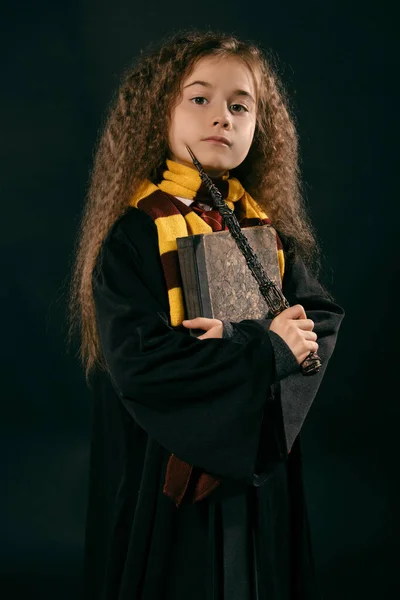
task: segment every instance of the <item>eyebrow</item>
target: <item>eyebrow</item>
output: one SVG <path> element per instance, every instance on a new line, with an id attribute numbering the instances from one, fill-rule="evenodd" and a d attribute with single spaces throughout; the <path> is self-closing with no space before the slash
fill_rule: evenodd
<path id="1" fill-rule="evenodd" d="M 254 103 L 255 103 L 255 101 L 251 94 L 244 90 L 238 89 L 233 92 L 233 96 L 234 95 L 244 96 L 248 98 Z M 213 86 L 209 83 L 205 81 L 197 80 L 183 87 L 185 89 L 192 86 L 197 84 L 205 87 L 212 88 Z"/>

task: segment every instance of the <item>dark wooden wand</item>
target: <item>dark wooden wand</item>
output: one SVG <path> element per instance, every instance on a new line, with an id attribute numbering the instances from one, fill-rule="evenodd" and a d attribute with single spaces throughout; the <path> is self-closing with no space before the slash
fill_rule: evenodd
<path id="1" fill-rule="evenodd" d="M 203 182 L 207 188 L 214 202 L 215 207 L 219 212 L 224 220 L 232 236 L 244 257 L 249 268 L 253 276 L 257 281 L 261 293 L 266 302 L 268 309 L 268 313 L 273 319 L 290 305 L 280 289 L 268 276 L 254 251 L 242 231 L 236 216 L 223 199 L 222 195 L 211 179 L 205 172 L 202 166 L 195 156 L 190 147 L 185 145 L 192 159 L 193 163 L 197 169 Z M 302 374 L 306 376 L 313 375 L 317 373 L 322 365 L 319 357 L 315 352 L 311 352 L 300 364 Z"/>

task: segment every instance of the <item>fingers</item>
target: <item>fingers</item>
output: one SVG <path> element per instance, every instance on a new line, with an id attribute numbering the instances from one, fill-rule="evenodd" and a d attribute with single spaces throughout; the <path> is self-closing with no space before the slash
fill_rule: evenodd
<path id="1" fill-rule="evenodd" d="M 312 331 L 305 330 L 301 332 L 303 336 L 306 340 L 316 341 L 317 339 L 317 335 L 316 333 Z"/>
<path id="2" fill-rule="evenodd" d="M 222 322 L 221 325 L 218 325 L 210 329 L 205 333 L 198 337 L 197 339 L 218 338 L 222 338 L 223 331 Z"/>
<path id="3" fill-rule="evenodd" d="M 216 326 L 222 322 L 218 319 L 213 319 L 202 317 L 198 317 L 196 318 L 182 321 L 182 325 L 191 329 L 201 329 L 208 330 L 211 328 Z"/>
<path id="4" fill-rule="evenodd" d="M 312 331 L 314 327 L 314 322 L 310 319 L 303 319 L 301 320 L 296 320 L 296 325 L 299 329 L 307 331 Z"/>
<path id="5" fill-rule="evenodd" d="M 289 347 L 300 365 L 303 359 L 311 352 L 318 352 L 317 334 L 313 332 L 314 322 L 310 319 L 308 319 L 303 306 L 299 305 L 294 305 L 284 310 L 277 316 L 273 319 L 270 326 L 270 330 L 280 335 Z"/>
<path id="6" fill-rule="evenodd" d="M 206 333 L 197 336 L 197 339 L 218 338 L 222 338 L 223 334 L 223 324 L 221 320 L 217 319 L 213 319 L 202 317 L 197 317 L 197 318 L 182 321 L 183 326 L 191 329 L 200 330 L 204 330 Z"/>
<path id="7" fill-rule="evenodd" d="M 318 351 L 319 346 L 318 343 L 314 342 L 309 342 L 308 347 L 309 351 L 317 353 Z"/>
<path id="8" fill-rule="evenodd" d="M 281 312 L 276 318 L 278 322 L 279 321 L 290 319 L 296 321 L 296 326 L 303 330 L 307 330 L 311 331 L 314 326 L 314 322 L 310 319 L 308 319 L 304 309 L 302 305 L 298 304 L 290 307 Z"/>
<path id="9" fill-rule="evenodd" d="M 305 319 L 308 317 L 307 316 L 304 309 L 302 305 L 298 304 L 296 304 L 282 311 L 281 315 L 284 314 L 286 318 L 297 319 Z"/>
<path id="10" fill-rule="evenodd" d="M 306 330 L 302 331 L 302 329 L 300 332 L 303 337 L 307 342 L 306 346 L 307 344 L 308 351 L 315 352 L 319 351 L 318 350 L 319 346 L 317 342 L 317 335 L 315 332 Z"/>

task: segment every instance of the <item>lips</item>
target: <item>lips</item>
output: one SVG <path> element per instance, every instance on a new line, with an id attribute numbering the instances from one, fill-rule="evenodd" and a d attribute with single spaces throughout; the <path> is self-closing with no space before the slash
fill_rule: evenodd
<path id="1" fill-rule="evenodd" d="M 231 142 L 226 138 L 221 136 L 211 136 L 202 141 L 213 141 L 222 143 L 228 146 L 231 146 Z"/>

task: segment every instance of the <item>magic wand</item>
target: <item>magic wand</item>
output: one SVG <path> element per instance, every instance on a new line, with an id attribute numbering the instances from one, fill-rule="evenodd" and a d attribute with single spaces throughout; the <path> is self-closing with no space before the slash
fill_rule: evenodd
<path id="1" fill-rule="evenodd" d="M 203 182 L 208 190 L 216 208 L 224 220 L 232 236 L 244 257 L 249 268 L 253 276 L 256 280 L 259 286 L 260 291 L 267 304 L 269 315 L 275 317 L 285 309 L 291 307 L 289 303 L 278 286 L 269 278 L 258 258 L 242 231 L 236 216 L 223 199 L 222 195 L 211 179 L 205 172 L 202 166 L 188 145 L 185 145 L 192 159 L 193 163 L 197 169 Z M 300 364 L 302 374 L 306 376 L 313 375 L 317 373 L 322 365 L 319 357 L 315 352 L 311 352 Z"/>

